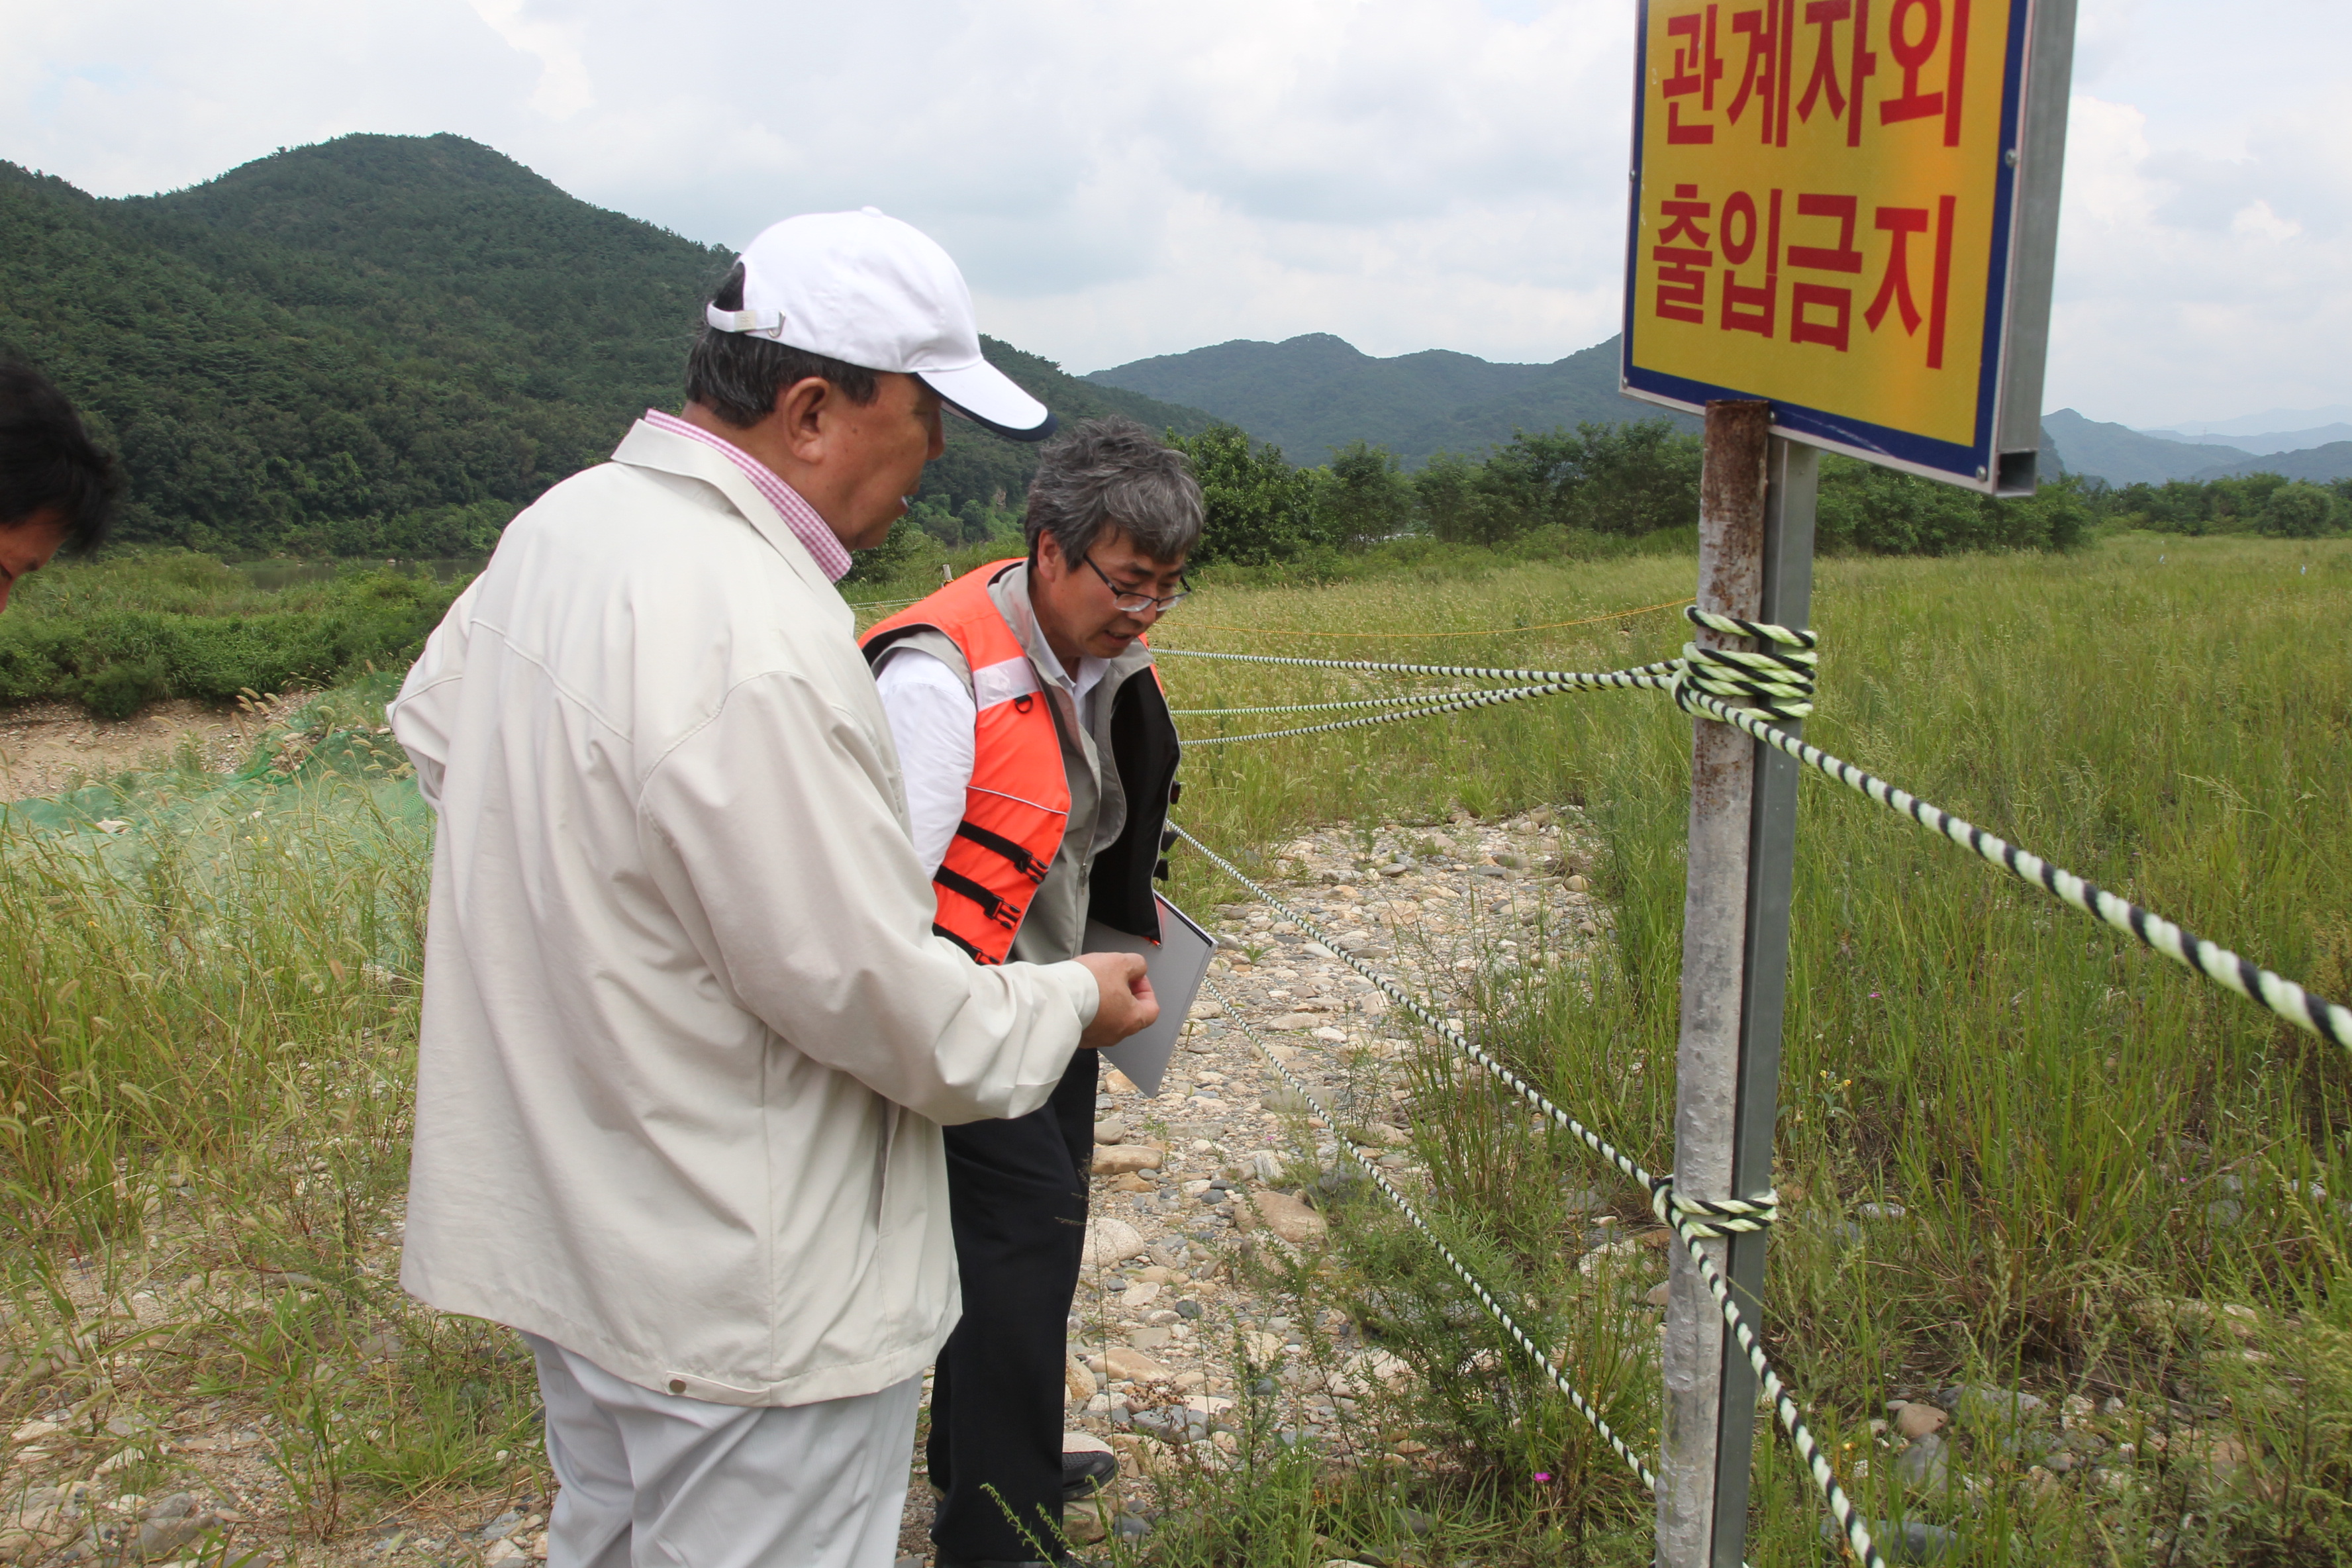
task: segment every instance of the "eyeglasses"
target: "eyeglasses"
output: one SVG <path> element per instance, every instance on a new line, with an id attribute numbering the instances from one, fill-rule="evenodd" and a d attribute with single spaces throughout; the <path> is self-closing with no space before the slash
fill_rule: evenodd
<path id="1" fill-rule="evenodd" d="M 1139 614 L 1148 610 L 1165 614 L 1192 595 L 1188 579 L 1180 571 L 1179 579 L 1184 585 L 1181 592 L 1163 597 L 1157 597 L 1123 587 L 1109 577 L 1085 553 L 1078 558 L 1112 591 L 1114 606 L 1124 613 Z"/>

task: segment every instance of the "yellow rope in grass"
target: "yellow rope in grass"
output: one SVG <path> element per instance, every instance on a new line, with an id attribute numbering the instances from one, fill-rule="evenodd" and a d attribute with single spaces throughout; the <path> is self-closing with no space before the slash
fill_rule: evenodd
<path id="1" fill-rule="evenodd" d="M 1434 631 L 1370 633 L 1244 627 L 1193 621 L 1181 623 L 1184 628 L 1265 636 L 1313 637 L 1358 640 L 1389 640 L 1506 636 L 1598 624 L 1695 603 L 1694 599 L 1687 597 L 1585 618 L 1533 626 L 1465 631 Z"/>

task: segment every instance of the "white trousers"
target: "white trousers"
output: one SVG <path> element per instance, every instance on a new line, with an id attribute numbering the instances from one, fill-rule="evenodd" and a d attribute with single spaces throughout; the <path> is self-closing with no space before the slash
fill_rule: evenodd
<path id="1" fill-rule="evenodd" d="M 789 1407 L 737 1407 L 651 1391 L 623 1381 L 574 1352 L 526 1333 L 535 1355 L 545 1411 L 546 1450 L 560 1486 L 548 1531 L 548 1568 L 894 1568 L 922 1379 L 919 1374 L 872 1394 Z"/>

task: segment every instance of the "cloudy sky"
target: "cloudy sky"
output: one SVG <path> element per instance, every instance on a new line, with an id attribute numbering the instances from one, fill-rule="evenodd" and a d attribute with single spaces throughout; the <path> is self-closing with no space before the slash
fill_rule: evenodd
<path id="1" fill-rule="evenodd" d="M 964 264 L 988 330 L 1081 371 L 1230 339 L 1331 331 L 1378 355 L 1443 346 L 1502 360 L 1549 361 L 1610 335 L 1619 309 L 1633 0 L 874 0 L 820 5 L 792 0 L 210 0 L 200 6 L 146 0 L 0 0 L 0 155 L 110 196 L 186 186 L 278 148 L 357 131 L 463 133 L 509 153 L 579 195 L 703 240 L 740 245 L 768 220 L 794 211 L 874 203 L 935 233 Z M 2048 405 L 2142 426 L 2351 403 L 2352 7 L 2332 0 L 2082 0 Z"/>

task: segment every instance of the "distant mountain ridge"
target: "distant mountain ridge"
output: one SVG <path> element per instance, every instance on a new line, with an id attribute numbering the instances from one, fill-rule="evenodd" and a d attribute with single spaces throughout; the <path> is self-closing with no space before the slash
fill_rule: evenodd
<path id="1" fill-rule="evenodd" d="M 2352 440 L 2338 440 L 2307 449 L 2252 457 L 2239 463 L 2206 469 L 2194 477 L 2207 480 L 2259 472 L 2279 474 L 2291 480 L 2306 480 L 2316 484 L 2352 477 Z"/>
<path id="2" fill-rule="evenodd" d="M 1587 421 L 1612 424 L 1663 416 L 1695 432 L 1699 420 L 1622 396 L 1617 390 L 1619 340 L 1616 336 L 1551 363 L 1496 363 L 1450 351 L 1433 350 L 1385 358 L 1368 355 L 1332 333 L 1307 333 L 1277 342 L 1243 339 L 1091 372 L 1083 379 L 1202 409 L 1278 447 L 1297 464 L 1322 464 L 1333 450 L 1359 439 L 1389 448 L 1414 468 L 1443 449 L 1472 455 L 1510 439 L 1515 430 L 1546 431 Z M 2070 407 L 2044 415 L 2044 473 L 2080 473 L 2118 486 L 2265 471 L 2316 480 L 2352 476 L 2352 424 L 2279 435 L 2302 448 L 2250 449 L 2212 437 L 2146 432 L 2089 418 Z"/>
<path id="3" fill-rule="evenodd" d="M 2240 437 L 2206 433 L 2190 433 L 2164 429 L 2143 430 L 2138 433 L 2161 439 L 2217 446 L 2225 446 L 2257 455 L 2302 451 L 2336 442 L 2352 439 L 2352 423 L 2337 422 L 2308 429 L 2264 432 Z"/>
<path id="4" fill-rule="evenodd" d="M 2305 448 L 2259 453 L 2202 438 L 2173 440 L 2112 423 L 2093 421 L 2069 407 L 2043 416 L 2044 438 L 2054 446 L 2067 471 L 2095 476 L 2116 487 L 2136 483 L 2161 484 L 2172 480 L 2205 480 L 2260 471 L 2317 482 L 2352 476 L 2352 439 L 2326 440 Z"/>
<path id="5" fill-rule="evenodd" d="M 2294 409 L 2275 407 L 2227 419 L 2175 421 L 2162 427 L 2146 427 L 2145 433 L 2166 437 L 2179 436 L 2187 438 L 2220 437 L 2225 439 L 2263 436 L 2270 433 L 2300 431 L 2338 421 L 2352 421 L 2352 405 L 2338 404 L 2309 408 Z"/>
<path id="6" fill-rule="evenodd" d="M 2118 424 L 2091 420 L 2070 407 L 2045 414 L 2042 424 L 2046 443 L 2054 446 L 2067 472 L 2095 476 L 2117 486 L 2138 482 L 2158 484 L 2174 479 L 2189 479 L 2233 459 L 2251 459 L 2253 455 L 2238 448 L 2186 440 L 2170 440 L 2149 436 Z"/>
<path id="7" fill-rule="evenodd" d="M 355 135 L 263 158 L 197 186 L 157 196 L 109 200 L 0 162 L 0 352 L 26 359 L 55 377 L 121 453 L 131 480 L 123 535 L 233 553 L 451 554 L 486 548 L 509 513 L 573 471 L 602 459 L 645 407 L 675 408 L 701 300 L 732 261 L 731 254 L 581 201 L 493 149 L 447 134 L 426 137 Z M 1210 416 L 1064 374 L 1053 363 L 984 338 L 983 352 L 1066 420 L 1115 412 L 1188 432 L 1208 427 Z M 1036 453 L 950 418 L 947 457 L 926 470 L 923 493 L 956 504 L 1019 497 Z"/>
<path id="8" fill-rule="evenodd" d="M 1440 449 L 1470 453 L 1509 439 L 1516 428 L 1545 430 L 1591 420 L 1609 424 L 1663 416 L 1696 431 L 1698 420 L 1623 397 L 1618 391 L 1618 341 L 1615 337 L 1550 363 L 1504 363 L 1441 349 L 1384 358 L 1368 355 L 1334 334 L 1310 332 L 1278 342 L 1244 339 L 1092 372 L 1085 380 L 1203 409 L 1277 447 L 1297 464 L 1322 464 L 1333 450 L 1360 439 L 1386 447 L 1415 468 Z"/>

